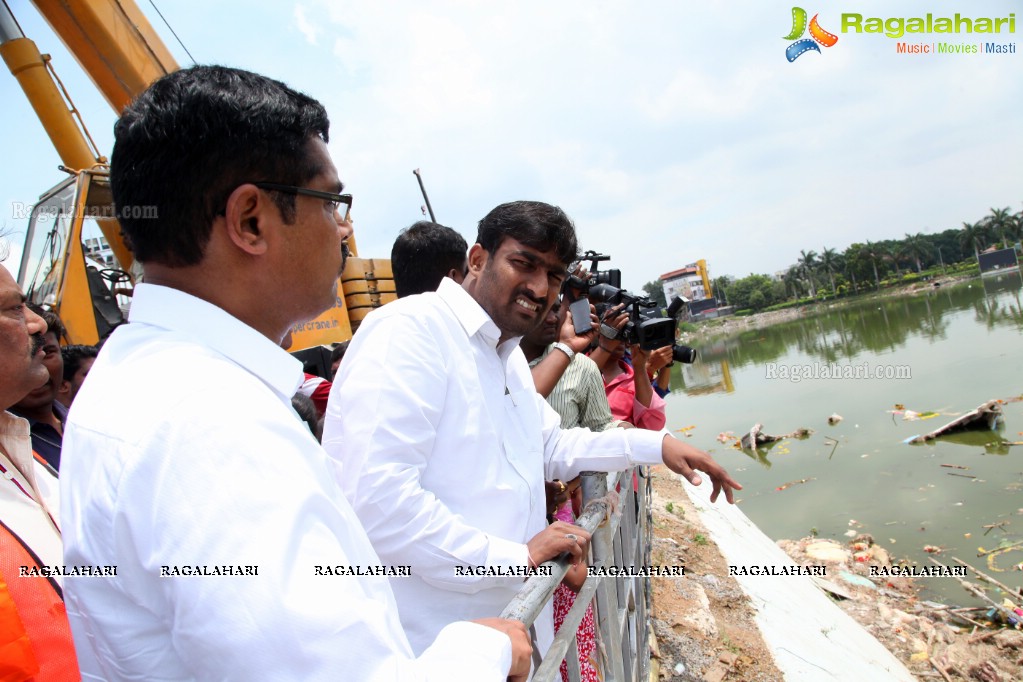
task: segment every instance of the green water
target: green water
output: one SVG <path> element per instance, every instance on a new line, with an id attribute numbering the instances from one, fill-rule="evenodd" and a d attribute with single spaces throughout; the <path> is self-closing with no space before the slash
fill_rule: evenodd
<path id="1" fill-rule="evenodd" d="M 790 322 L 699 345 L 700 359 L 691 367 L 675 366 L 668 404 L 668 429 L 692 427 L 690 442 L 713 453 L 746 488 L 739 494 L 743 511 L 772 539 L 805 537 L 815 528 L 820 537 L 846 541 L 849 529 L 870 534 L 894 556 L 929 565 L 925 544 L 944 548 L 937 558 L 951 564 L 952 554 L 984 570 L 976 548 L 993 549 L 1001 540 L 1023 541 L 1023 447 L 1005 443 L 1023 440 L 1023 402 L 1006 403 L 1001 427 L 921 445 L 903 444 L 906 439 L 932 430 L 988 400 L 1023 395 L 1023 284 L 1018 273 L 995 279 L 977 279 L 911 296 L 869 299 Z M 756 453 L 745 453 L 715 440 L 720 432 L 745 433 L 757 421 L 768 434 L 786 434 L 802 426 L 815 431 L 807 440 L 789 439 Z M 933 596 L 957 603 L 972 603 L 968 595 L 952 578 L 921 578 Z M 994 567 L 1004 569 L 1023 561 L 1023 550 L 1000 555 Z M 936 412 L 939 416 L 913 421 L 894 413 L 897 403 L 917 413 Z M 1020 572 L 994 573 L 1011 586 L 1020 584 Z M 832 427 L 826 419 L 835 412 L 844 419 Z M 778 491 L 784 484 L 803 479 L 813 479 Z M 1004 521 L 1007 526 L 988 530 L 983 526 Z M 801 380 L 792 381 L 794 365 Z M 841 377 L 824 378 L 825 370 Z"/>

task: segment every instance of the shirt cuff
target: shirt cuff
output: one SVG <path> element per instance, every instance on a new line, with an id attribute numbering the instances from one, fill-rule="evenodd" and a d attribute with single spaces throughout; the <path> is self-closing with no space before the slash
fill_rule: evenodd
<path id="1" fill-rule="evenodd" d="M 463 621 L 445 626 L 434 641 L 418 659 L 427 671 L 444 672 L 443 677 L 438 674 L 437 679 L 471 682 L 505 682 L 511 666 L 512 658 L 511 640 L 505 633 L 480 624 Z M 460 661 L 457 673 L 452 674 L 452 661 Z M 430 674 L 429 679 L 435 678 Z"/>
<path id="2" fill-rule="evenodd" d="M 637 428 L 622 430 L 628 439 L 629 447 L 629 457 L 634 465 L 654 465 L 663 463 L 662 450 L 664 437 L 673 437 L 665 430 L 656 431 Z"/>
<path id="3" fill-rule="evenodd" d="M 489 543 L 486 562 L 488 566 L 526 566 L 530 564 L 527 544 L 512 541 L 491 535 L 487 535 Z M 521 581 L 521 577 L 516 579 Z"/>

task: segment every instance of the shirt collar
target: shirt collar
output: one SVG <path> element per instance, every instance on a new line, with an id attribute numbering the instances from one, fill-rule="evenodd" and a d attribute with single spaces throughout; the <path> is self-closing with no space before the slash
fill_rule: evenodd
<path id="1" fill-rule="evenodd" d="M 301 384 L 303 378 L 301 362 L 263 335 L 217 306 L 179 290 L 154 284 L 139 283 L 135 288 L 128 322 L 150 325 L 183 334 L 222 355 L 260 379 L 283 397 L 290 400 Z"/>
<path id="2" fill-rule="evenodd" d="M 66 423 L 67 418 L 68 414 L 68 408 L 58 401 L 54 399 L 52 406 L 52 410 L 62 425 Z"/>
<path id="3" fill-rule="evenodd" d="M 475 299 L 459 284 L 448 278 L 444 278 L 436 291 L 454 313 L 456 318 L 464 329 L 468 336 L 481 335 L 491 346 L 496 348 L 501 335 L 501 331 Z M 518 345 L 519 337 L 514 337 L 505 343 L 505 347 L 512 348 Z"/>

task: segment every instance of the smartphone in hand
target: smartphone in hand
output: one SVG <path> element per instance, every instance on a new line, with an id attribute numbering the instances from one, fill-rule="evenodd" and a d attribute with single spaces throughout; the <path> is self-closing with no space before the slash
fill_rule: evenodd
<path id="1" fill-rule="evenodd" d="M 593 330 L 590 314 L 590 304 L 587 297 L 583 296 L 572 302 L 568 307 L 573 319 L 574 327 L 576 335 L 585 335 Z"/>

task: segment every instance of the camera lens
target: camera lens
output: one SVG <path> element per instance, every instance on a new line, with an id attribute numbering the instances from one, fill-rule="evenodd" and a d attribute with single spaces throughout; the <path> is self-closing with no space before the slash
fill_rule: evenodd
<path id="1" fill-rule="evenodd" d="M 691 347 L 683 345 L 674 345 L 672 356 L 674 361 L 690 364 L 695 361 L 697 354 L 696 350 Z"/>

